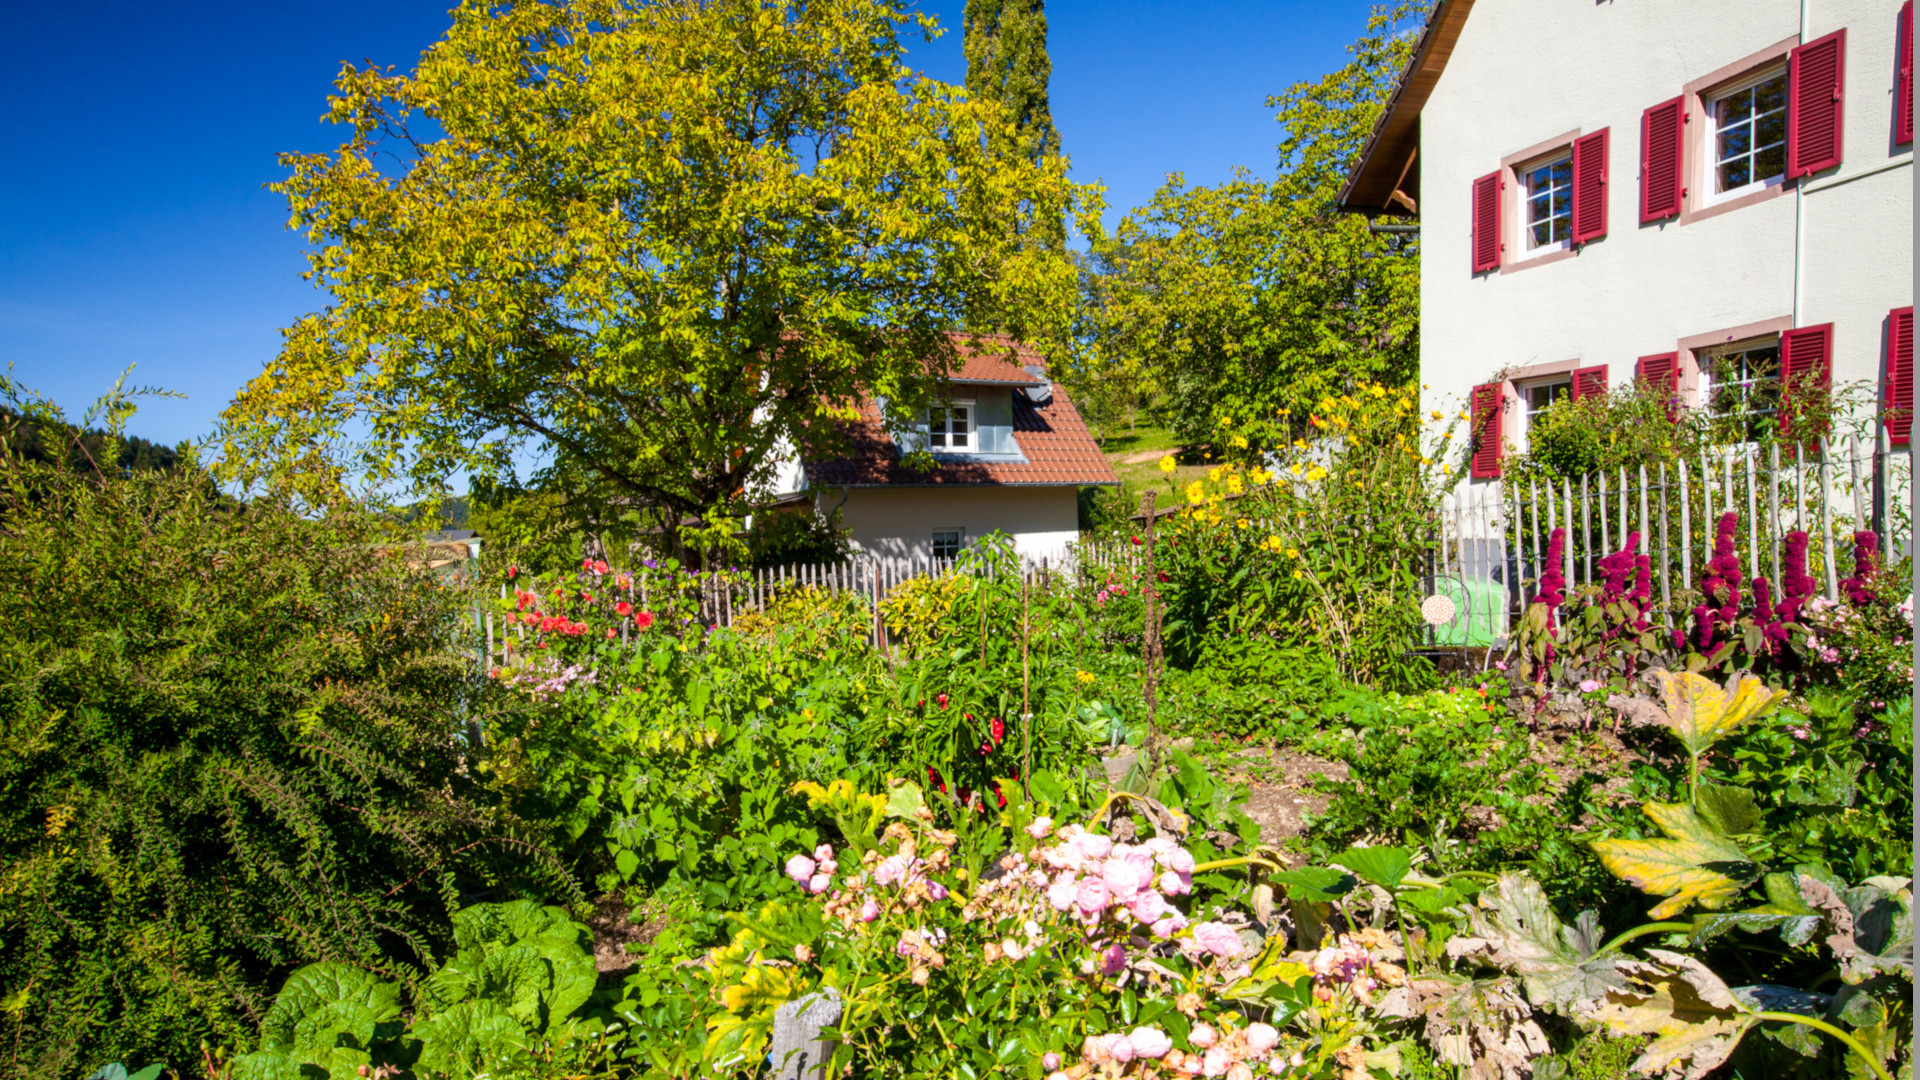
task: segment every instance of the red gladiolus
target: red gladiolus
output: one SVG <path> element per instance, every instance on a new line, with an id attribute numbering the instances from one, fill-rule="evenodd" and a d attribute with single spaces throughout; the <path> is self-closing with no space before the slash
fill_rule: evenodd
<path id="1" fill-rule="evenodd" d="M 936 702 L 940 708 L 946 708 L 948 701 L 948 696 L 943 693 L 936 696 Z"/>
<path id="2" fill-rule="evenodd" d="M 990 722 L 990 729 L 993 742 L 997 745 L 1004 740 L 1005 732 L 1005 724 L 1002 719 L 995 717 Z"/>
<path id="3" fill-rule="evenodd" d="M 644 631 L 650 628 L 655 622 L 654 615 L 648 611 L 642 611 L 635 613 L 632 617 L 637 628 Z"/>
<path id="4" fill-rule="evenodd" d="M 625 601 L 621 601 L 615 605 L 615 611 L 619 616 L 624 617 L 632 613 L 633 608 L 631 604 Z"/>

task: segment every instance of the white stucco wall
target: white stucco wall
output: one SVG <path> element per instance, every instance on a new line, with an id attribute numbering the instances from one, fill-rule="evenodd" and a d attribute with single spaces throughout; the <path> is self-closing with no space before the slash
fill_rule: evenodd
<path id="1" fill-rule="evenodd" d="M 1607 365 L 1613 385 L 1631 381 L 1637 357 L 1681 349 L 1684 339 L 1769 321 L 1801 326 L 1834 322 L 1834 379 L 1878 382 L 1886 313 L 1912 303 L 1911 146 L 1892 147 L 1897 0 L 1806 0 L 1804 37 L 1800 0 L 1642 0 L 1608 3 L 1478 0 L 1421 118 L 1422 368 L 1429 407 L 1459 410 L 1472 386 L 1502 371 L 1541 365 Z M 1843 26 L 1847 31 L 1844 163 L 1767 199 L 1718 214 L 1642 226 L 1638 220 L 1641 112 L 1732 64 L 1786 42 L 1811 41 Z M 1567 134 L 1591 132 L 1610 128 L 1608 235 L 1565 258 L 1516 269 L 1518 197 L 1512 185 L 1505 193 L 1506 269 L 1476 276 L 1470 272 L 1470 183 L 1500 166 L 1502 159 Z M 1703 118 L 1693 116 L 1688 149 L 1694 164 L 1701 161 Z"/>
<path id="2" fill-rule="evenodd" d="M 968 544 L 998 529 L 1015 537 L 1017 551 L 1027 559 L 1059 561 L 1078 534 L 1076 488 L 1070 487 L 851 488 L 841 512 L 851 541 L 862 552 L 895 558 L 925 559 L 931 555 L 931 533 L 936 529 L 963 528 Z M 817 504 L 822 512 L 829 512 L 840 502 L 839 490 L 822 490 Z"/>

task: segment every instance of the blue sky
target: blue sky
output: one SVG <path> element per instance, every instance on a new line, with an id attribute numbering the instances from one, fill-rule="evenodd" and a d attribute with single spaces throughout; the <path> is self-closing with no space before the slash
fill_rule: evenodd
<path id="1" fill-rule="evenodd" d="M 133 381 L 184 392 L 187 400 L 148 403 L 130 426 L 134 433 L 168 443 L 204 435 L 223 406 L 278 348 L 278 330 L 325 300 L 303 280 L 302 241 L 285 229 L 286 207 L 264 185 L 278 178 L 277 152 L 329 150 L 339 136 L 319 121 L 332 77 L 347 59 L 408 67 L 447 26 L 448 0 L 257 0 L 251 3 L 13 3 L 0 24 L 11 47 L 0 75 L 13 154 L 0 174 L 0 365 L 76 414 L 133 363 Z M 1236 164 L 1270 174 L 1278 130 L 1263 100 L 1287 85 L 1335 69 L 1363 27 L 1368 5 L 1357 0 L 1235 3 L 1212 0 L 1058 0 L 1049 6 L 1052 108 L 1077 180 L 1105 182 L 1111 219 L 1146 200 L 1170 171 L 1201 184 L 1222 181 Z M 911 63 L 956 84 L 965 77 L 958 31 L 963 0 L 924 2 L 951 32 L 931 44 L 914 43 Z"/>

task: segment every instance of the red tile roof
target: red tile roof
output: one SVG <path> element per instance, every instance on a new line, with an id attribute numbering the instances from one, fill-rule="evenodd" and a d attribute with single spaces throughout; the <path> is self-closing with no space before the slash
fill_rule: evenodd
<path id="1" fill-rule="evenodd" d="M 954 383 L 1041 386 L 1046 380 L 1023 370 L 1026 365 L 1044 365 L 1044 359 L 1029 346 L 1001 335 L 980 335 L 978 349 L 971 347 L 965 337 L 954 335 L 954 343 L 961 362 L 951 378 Z"/>
<path id="2" fill-rule="evenodd" d="M 966 461 L 949 455 L 932 471 L 922 472 L 906 467 L 899 450 L 885 430 L 878 407 L 871 400 L 861 401 L 861 420 L 849 426 L 850 449 L 844 457 L 805 464 L 809 484 L 816 487 L 1019 485 L 1116 485 L 1120 483 L 1064 390 L 1055 384 L 1049 402 L 1034 404 L 1023 391 L 1013 390 L 1012 430 L 1026 462 Z"/>

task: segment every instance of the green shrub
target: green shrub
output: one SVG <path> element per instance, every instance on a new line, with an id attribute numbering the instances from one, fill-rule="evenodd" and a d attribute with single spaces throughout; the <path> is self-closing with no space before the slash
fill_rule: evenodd
<path id="1" fill-rule="evenodd" d="M 62 1077 L 111 1059 L 188 1064 L 203 1038 L 235 1040 L 266 1012 L 272 987 L 299 963 L 338 959 L 381 970 L 431 955 L 446 937 L 446 907 L 462 893 L 548 868 L 538 845 L 475 798 L 468 733 L 496 699 L 472 680 L 472 655 L 459 636 L 472 617 L 442 581 L 415 570 L 369 519 L 345 513 L 314 521 L 271 501 L 232 506 L 187 472 L 89 478 L 0 455 L 0 559 L 16 582 L 0 600 L 0 858 L 0 1076 Z"/>

